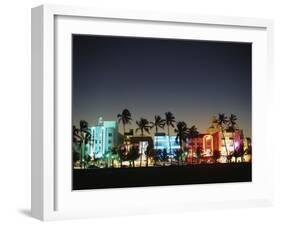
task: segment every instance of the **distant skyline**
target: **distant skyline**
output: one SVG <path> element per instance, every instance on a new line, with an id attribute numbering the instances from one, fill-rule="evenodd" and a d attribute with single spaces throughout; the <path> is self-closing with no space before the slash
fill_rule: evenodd
<path id="1" fill-rule="evenodd" d="M 154 115 L 160 115 L 164 118 L 165 112 L 170 111 L 175 115 L 177 121 L 185 121 L 188 126 L 196 125 L 199 131 L 204 133 L 210 125 L 212 116 L 221 113 L 237 115 L 239 128 L 243 129 L 245 136 L 251 136 L 251 85 L 252 81 L 251 74 L 252 49 L 250 43 L 220 42 L 146 38 L 81 35 L 73 35 L 73 91 L 72 110 L 73 124 L 78 126 L 81 119 L 88 121 L 91 126 L 97 124 L 99 116 L 106 120 L 117 120 L 117 114 L 127 107 L 132 114 L 132 125 L 126 127 L 136 129 L 135 121 L 141 117 L 154 121 Z"/>

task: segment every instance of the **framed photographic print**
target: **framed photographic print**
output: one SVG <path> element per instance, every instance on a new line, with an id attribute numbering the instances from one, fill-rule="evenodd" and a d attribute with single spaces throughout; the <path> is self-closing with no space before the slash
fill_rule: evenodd
<path id="1" fill-rule="evenodd" d="M 267 205 L 272 202 L 272 179 L 267 176 L 272 166 L 268 146 L 266 121 L 270 106 L 270 96 L 272 80 L 272 21 L 261 19 L 203 16 L 175 14 L 157 14 L 146 12 L 126 12 L 45 5 L 32 9 L 32 215 L 42 220 L 105 216 L 172 211 L 184 211 L 189 209 L 216 208 Z"/>

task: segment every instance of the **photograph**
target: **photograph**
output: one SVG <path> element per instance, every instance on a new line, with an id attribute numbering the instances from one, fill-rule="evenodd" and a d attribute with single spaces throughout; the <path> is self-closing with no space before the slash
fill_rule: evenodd
<path id="1" fill-rule="evenodd" d="M 252 182 L 252 42 L 238 42 L 195 40 L 175 38 L 138 37 L 72 34 L 72 151 L 72 186 L 72 190 L 179 185 L 239 182 Z"/>

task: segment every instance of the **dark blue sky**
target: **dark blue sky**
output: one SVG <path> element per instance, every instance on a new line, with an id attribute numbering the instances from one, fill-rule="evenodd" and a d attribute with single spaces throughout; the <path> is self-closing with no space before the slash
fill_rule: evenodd
<path id="1" fill-rule="evenodd" d="M 131 127 L 135 129 L 135 121 L 142 117 L 153 120 L 155 114 L 159 114 L 164 117 L 164 113 L 168 111 L 173 112 L 177 120 L 184 120 L 188 126 L 195 124 L 201 132 L 205 132 L 210 123 L 211 116 L 219 113 L 236 114 L 239 120 L 238 124 L 247 136 L 251 136 L 251 43 L 239 43 L 181 40 L 123 37 L 99 36 L 73 35 L 73 123 L 77 125 L 80 119 L 86 119 L 91 126 L 97 123 L 98 116 L 102 116 L 106 120 L 116 120 L 116 115 L 126 108 L 130 110 L 133 116 L 134 122 Z"/>

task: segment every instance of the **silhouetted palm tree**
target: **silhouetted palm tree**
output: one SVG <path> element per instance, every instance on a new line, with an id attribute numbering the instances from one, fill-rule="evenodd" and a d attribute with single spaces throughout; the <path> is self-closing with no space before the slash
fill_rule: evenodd
<path id="1" fill-rule="evenodd" d="M 149 158 L 150 159 L 154 159 L 155 155 L 155 151 L 152 145 L 148 145 L 145 152 L 146 158 L 146 167 L 148 167 Z M 155 166 L 155 161 L 154 164 Z"/>
<path id="2" fill-rule="evenodd" d="M 237 121 L 238 119 L 236 115 L 232 114 L 231 114 L 228 121 L 229 123 L 229 128 L 233 130 L 235 130 L 237 125 Z"/>
<path id="3" fill-rule="evenodd" d="M 193 125 L 193 126 L 189 128 L 188 133 L 188 139 L 192 140 L 193 139 L 197 137 L 198 137 L 199 133 L 195 125 Z M 192 142 L 190 143 L 192 148 L 191 155 L 192 155 L 192 159 L 191 163 L 193 163 L 193 147 L 194 143 Z"/>
<path id="4" fill-rule="evenodd" d="M 73 166 L 76 161 L 80 160 L 80 168 L 81 166 L 81 151 L 82 139 L 79 133 L 79 129 L 74 125 L 73 124 L 72 131 L 72 140 L 74 144 L 73 144 L 72 148 L 73 152 L 73 156 L 72 160 L 73 162 Z M 79 152 L 76 152 L 76 148 L 78 145 L 78 148 Z M 75 147 L 74 145 L 75 143 Z"/>
<path id="5" fill-rule="evenodd" d="M 118 123 L 122 123 L 123 127 L 123 133 L 124 137 L 123 139 L 125 140 L 126 125 L 131 123 L 132 119 L 132 116 L 129 110 L 128 109 L 124 109 L 121 114 L 119 114 L 117 115 L 118 121 Z"/>
<path id="6" fill-rule="evenodd" d="M 173 114 L 174 113 L 168 112 L 166 112 L 165 115 L 165 123 L 167 127 L 168 131 L 169 147 L 169 151 L 170 155 L 172 154 L 171 151 L 170 133 L 170 126 L 174 128 L 175 118 Z M 171 164 L 172 162 L 172 156 L 171 158 Z"/>
<path id="7" fill-rule="evenodd" d="M 181 155 L 184 151 L 183 143 L 185 143 L 188 136 L 188 129 L 186 123 L 182 121 L 179 121 L 176 126 L 176 129 L 174 131 L 176 134 L 176 142 L 180 144 L 180 154 L 178 158 L 178 165 L 180 160 L 181 156 L 180 158 Z"/>
<path id="8" fill-rule="evenodd" d="M 196 151 L 197 163 L 198 165 L 200 162 L 200 161 L 202 154 L 203 151 L 201 147 L 197 147 Z"/>
<path id="9" fill-rule="evenodd" d="M 156 115 L 154 118 L 154 122 L 150 122 L 151 124 L 151 128 L 155 128 L 155 132 L 158 133 L 158 128 L 159 128 L 163 129 L 165 125 L 165 120 L 160 117 L 162 116 Z"/>
<path id="10" fill-rule="evenodd" d="M 140 118 L 140 120 L 138 121 L 136 121 L 136 125 L 137 123 L 138 128 L 136 128 L 136 134 L 139 130 L 141 133 L 142 138 L 144 136 L 144 132 L 148 133 L 149 135 L 150 133 L 151 126 L 148 120 L 144 118 Z"/>
<path id="11" fill-rule="evenodd" d="M 237 159 L 241 156 L 240 155 L 239 151 L 235 151 L 233 152 L 233 156 L 235 159 L 235 163 L 237 163 Z"/>
<path id="12" fill-rule="evenodd" d="M 248 155 L 252 155 L 252 141 L 250 137 L 246 137 L 247 146 L 246 153 Z"/>
<path id="13" fill-rule="evenodd" d="M 114 167 L 114 161 L 117 155 L 118 155 L 118 151 L 116 146 L 112 147 L 110 151 L 112 152 L 110 153 L 111 159 L 111 165 L 113 169 Z"/>
<path id="14" fill-rule="evenodd" d="M 221 130 L 222 136 L 223 136 L 224 144 L 226 150 L 227 156 L 227 160 L 228 158 L 229 153 L 228 151 L 225 138 L 225 134 L 224 134 L 226 126 L 228 125 L 228 119 L 225 115 L 224 113 L 220 113 L 219 115 L 218 113 L 218 124 Z"/>
<path id="15" fill-rule="evenodd" d="M 245 144 L 241 143 L 238 150 L 240 159 L 241 159 L 241 162 L 244 162 L 244 156 L 246 153 L 246 151 L 244 149 L 244 145 Z"/>
<path id="16" fill-rule="evenodd" d="M 80 153 L 80 166 L 81 168 L 85 168 L 85 162 L 86 146 L 89 142 L 91 138 L 91 134 L 88 127 L 88 122 L 84 121 L 86 120 L 81 120 L 80 123 L 80 127 L 79 129 L 74 126 L 73 127 L 73 141 L 79 145 Z"/>
<path id="17" fill-rule="evenodd" d="M 213 153 L 213 158 L 216 164 L 217 162 L 218 164 L 218 160 L 221 156 L 221 152 L 218 150 L 214 150 Z"/>
<path id="18" fill-rule="evenodd" d="M 154 117 L 154 121 L 149 123 L 151 123 L 151 128 L 155 128 L 155 132 L 156 134 L 158 133 L 158 129 L 160 128 L 163 129 L 165 125 L 165 120 L 160 117 L 162 116 L 157 115 Z M 158 143 L 157 139 L 157 135 L 156 138 L 156 147 L 158 146 L 157 143 L 158 145 L 157 141 Z"/>
<path id="19" fill-rule="evenodd" d="M 135 159 L 136 161 L 139 157 L 139 147 L 137 145 L 133 145 L 127 156 L 127 160 L 128 160 L 133 163 L 133 167 L 135 167 Z"/>
<path id="20" fill-rule="evenodd" d="M 122 164 L 124 160 L 125 161 L 127 158 L 127 152 L 126 148 L 124 144 L 120 144 L 122 145 L 119 145 L 117 149 L 117 153 L 119 158 L 120 164 L 120 168 L 124 167 L 123 166 Z"/>
<path id="21" fill-rule="evenodd" d="M 150 134 L 151 125 L 150 124 L 148 120 L 144 118 L 140 118 L 140 120 L 138 121 L 136 121 L 136 123 L 138 127 L 137 129 L 136 127 L 136 134 L 139 130 L 141 132 L 141 136 L 143 137 L 145 132 L 149 134 Z M 140 158 L 140 168 L 142 165 L 142 151 L 141 149 Z"/>
<path id="22" fill-rule="evenodd" d="M 238 120 L 236 115 L 232 114 L 231 114 L 228 121 L 228 130 L 232 133 L 233 147 L 235 152 L 235 139 L 234 135 L 237 128 L 237 120 Z"/>

